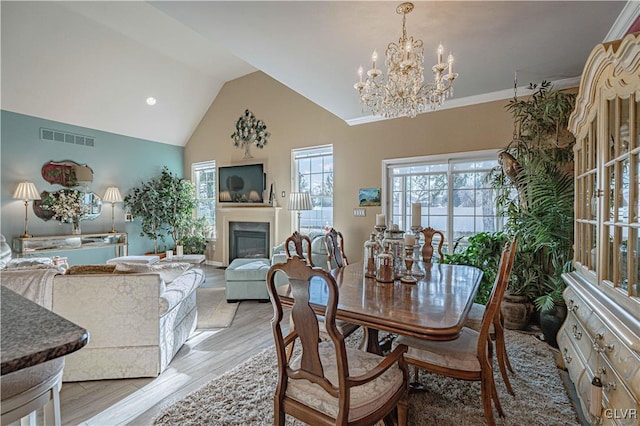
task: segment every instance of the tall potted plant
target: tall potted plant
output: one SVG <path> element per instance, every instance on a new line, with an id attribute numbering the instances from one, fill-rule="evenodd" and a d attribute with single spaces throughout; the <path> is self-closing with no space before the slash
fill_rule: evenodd
<path id="1" fill-rule="evenodd" d="M 176 176 L 165 166 L 162 170 L 160 176 L 155 177 L 133 188 L 124 200 L 126 206 L 129 207 L 134 218 L 141 217 L 142 230 L 140 235 L 148 237 L 154 241 L 154 253 L 158 253 L 158 240 L 164 241 L 167 233 L 172 237 L 175 245 L 179 245 L 186 230 L 192 226 L 192 218 L 196 203 L 194 187 L 190 182 Z"/>
<path id="2" fill-rule="evenodd" d="M 565 286 L 561 274 L 570 268 L 572 256 L 574 200 L 573 169 L 573 146 L 576 140 L 567 129 L 568 118 L 574 106 L 575 94 L 554 90 L 549 82 L 544 81 L 539 85 L 531 84 L 532 95 L 526 99 L 513 99 L 507 106 L 514 119 L 515 127 L 514 138 L 499 155 L 500 168 L 492 174 L 493 187 L 498 191 L 497 200 L 498 207 L 507 219 L 505 231 L 512 234 L 518 233 L 520 237 L 509 289 L 511 293 L 528 297 L 543 314 L 562 309 L 562 292 Z M 550 341 L 555 343 L 555 333 L 551 332 Z"/>

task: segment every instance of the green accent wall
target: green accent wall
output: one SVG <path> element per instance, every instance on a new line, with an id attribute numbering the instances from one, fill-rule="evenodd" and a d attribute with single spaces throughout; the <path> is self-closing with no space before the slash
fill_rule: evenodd
<path id="1" fill-rule="evenodd" d="M 1 110 L 0 189 L 1 214 L 0 230 L 10 244 L 13 237 L 21 235 L 24 231 L 24 202 L 12 199 L 13 193 L 19 182 L 27 180 L 33 182 L 39 191 L 56 191 L 64 187 L 46 182 L 41 175 L 41 167 L 49 161 L 71 160 L 92 167 L 94 178 L 88 189 L 103 197 L 107 187 L 116 185 L 124 198 L 132 187 L 158 174 L 164 166 L 179 176 L 184 176 L 184 147 L 177 146 L 110 133 Z M 132 222 L 124 222 L 124 203 L 117 203 L 115 207 L 115 230 L 128 232 L 129 238 L 129 255 L 137 255 L 153 250 L 153 242 L 144 237 L 139 237 L 140 227 L 138 218 Z M 30 203 L 28 211 L 29 233 L 36 236 L 71 234 L 71 225 L 51 220 L 46 222 L 35 215 Z M 78 264 L 103 263 L 116 254 L 112 248 L 97 249 L 47 253 L 47 255 L 59 255 L 68 257 L 70 265 Z M 96 140 L 93 147 L 64 142 L 39 139 L 42 128 L 92 137 Z M 111 230 L 111 203 L 104 203 L 100 217 L 92 221 L 86 220 L 81 222 L 82 233 L 99 233 Z M 169 237 L 165 243 L 173 243 Z"/>

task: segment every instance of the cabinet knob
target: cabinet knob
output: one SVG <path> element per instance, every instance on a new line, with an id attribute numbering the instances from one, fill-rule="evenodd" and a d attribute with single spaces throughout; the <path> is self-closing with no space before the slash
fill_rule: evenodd
<path id="1" fill-rule="evenodd" d="M 576 312 L 578 309 L 579 308 L 577 304 L 576 306 L 573 299 L 569 299 L 569 301 L 567 304 L 567 308 L 569 312 Z"/>
<path id="2" fill-rule="evenodd" d="M 615 382 L 610 382 L 608 383 L 604 383 L 603 386 L 605 391 L 609 393 L 614 391 L 618 388 L 617 387 Z"/>
<path id="3" fill-rule="evenodd" d="M 564 360 L 567 364 L 571 363 L 572 359 L 572 357 L 568 355 L 568 348 L 565 347 L 564 350 L 563 358 Z"/>

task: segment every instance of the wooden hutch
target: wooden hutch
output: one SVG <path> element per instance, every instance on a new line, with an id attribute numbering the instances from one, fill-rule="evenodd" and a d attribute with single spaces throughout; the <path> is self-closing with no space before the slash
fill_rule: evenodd
<path id="1" fill-rule="evenodd" d="M 597 45 L 587 60 L 582 77 L 574 111 L 569 122 L 569 128 L 576 137 L 575 154 L 575 220 L 574 271 L 563 275 L 567 285 L 564 296 L 569 313 L 558 335 L 560 349 L 570 376 L 575 385 L 584 413 L 593 424 L 620 425 L 640 425 L 640 264 L 639 260 L 640 240 L 640 33 L 627 35 L 623 40 Z M 599 378 L 602 386 L 592 383 L 595 375 Z"/>

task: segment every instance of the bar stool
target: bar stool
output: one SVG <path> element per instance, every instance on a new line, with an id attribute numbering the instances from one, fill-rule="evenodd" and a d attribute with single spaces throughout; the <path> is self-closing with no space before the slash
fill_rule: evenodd
<path id="1" fill-rule="evenodd" d="M 0 377 L 1 401 L 1 424 L 6 425 L 28 416 L 28 424 L 35 426 L 36 422 L 36 410 L 44 407 L 44 425 L 61 426 L 60 403 L 59 393 L 62 383 L 62 377 L 64 365 L 64 356 L 1 376 Z"/>

